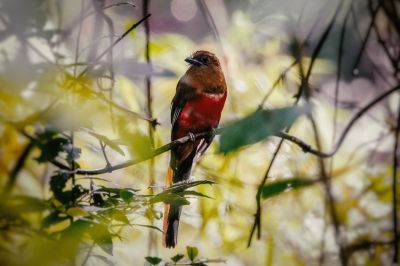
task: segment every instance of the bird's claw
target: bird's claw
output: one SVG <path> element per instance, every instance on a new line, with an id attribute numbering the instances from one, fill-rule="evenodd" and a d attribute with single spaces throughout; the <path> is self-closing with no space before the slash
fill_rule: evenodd
<path id="1" fill-rule="evenodd" d="M 189 132 L 188 135 L 190 141 L 193 142 L 195 141 L 196 137 L 193 133 Z"/>
<path id="2" fill-rule="evenodd" d="M 210 136 L 213 137 L 216 135 L 216 128 L 211 128 L 210 132 L 209 133 Z"/>

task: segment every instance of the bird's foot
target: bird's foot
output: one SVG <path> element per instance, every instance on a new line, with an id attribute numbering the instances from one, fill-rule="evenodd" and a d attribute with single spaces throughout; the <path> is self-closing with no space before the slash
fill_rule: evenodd
<path id="1" fill-rule="evenodd" d="M 181 185 L 185 185 L 190 183 L 194 181 L 194 178 L 192 177 L 188 177 L 190 178 L 180 181 L 176 182 L 172 184 L 172 187 L 180 186 Z"/>
<path id="2" fill-rule="evenodd" d="M 194 142 L 196 140 L 196 136 L 191 132 L 188 132 L 188 136 L 191 142 Z"/>
<path id="3" fill-rule="evenodd" d="M 217 131 L 216 128 L 211 128 L 209 132 L 209 136 L 211 137 L 215 137 Z"/>

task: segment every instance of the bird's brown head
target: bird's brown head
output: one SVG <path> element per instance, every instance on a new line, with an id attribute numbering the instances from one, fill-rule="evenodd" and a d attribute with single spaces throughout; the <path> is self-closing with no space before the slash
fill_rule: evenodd
<path id="1" fill-rule="evenodd" d="M 218 58 L 212 53 L 207 51 L 199 50 L 201 51 L 197 51 L 190 56 L 185 59 L 185 61 L 192 65 L 192 66 L 202 68 L 211 68 L 215 67 L 220 68 L 220 64 Z"/>
<path id="2" fill-rule="evenodd" d="M 184 60 L 190 64 L 189 68 L 180 81 L 186 83 L 200 91 L 204 90 L 208 90 L 212 87 L 213 93 L 217 93 L 226 92 L 226 84 L 224 75 L 221 66 L 217 57 L 213 53 L 206 51 L 201 50 L 197 51 L 190 56 Z"/>

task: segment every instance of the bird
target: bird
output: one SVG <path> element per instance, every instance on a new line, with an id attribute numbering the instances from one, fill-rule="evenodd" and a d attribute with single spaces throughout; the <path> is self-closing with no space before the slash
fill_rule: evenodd
<path id="1" fill-rule="evenodd" d="M 172 147 L 169 166 L 166 175 L 166 185 L 169 187 L 176 183 L 188 181 L 195 163 L 204 153 L 211 143 L 215 134 L 207 134 L 206 136 L 195 138 L 195 133 L 211 132 L 218 127 L 221 115 L 227 96 L 227 87 L 224 74 L 217 56 L 209 51 L 200 50 L 195 52 L 184 60 L 190 65 L 187 70 L 177 83 L 176 92 L 171 103 L 171 122 L 172 126 L 171 135 L 171 140 L 173 141 L 186 136 L 190 136 L 190 141 Z M 165 204 L 163 227 L 164 236 L 163 245 L 168 248 L 173 248 L 177 245 L 178 231 L 182 206 L 172 204 Z"/>

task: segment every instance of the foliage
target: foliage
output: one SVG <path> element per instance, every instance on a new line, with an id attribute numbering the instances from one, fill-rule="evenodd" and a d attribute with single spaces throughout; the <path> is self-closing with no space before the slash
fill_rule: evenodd
<path id="1" fill-rule="evenodd" d="M 185 255 L 179 253 L 170 258 L 170 260 L 164 260 L 158 257 L 153 257 L 149 256 L 145 258 L 148 264 L 151 265 L 166 265 L 164 266 L 173 265 L 184 265 L 201 266 L 205 266 L 209 265 L 206 263 L 220 263 L 224 262 L 223 260 L 215 259 L 203 259 L 197 258 L 198 256 L 198 251 L 197 247 L 187 246 L 186 249 L 186 253 L 187 259 L 185 259 Z"/>
<path id="2" fill-rule="evenodd" d="M 259 110 L 240 120 L 226 126 L 222 131 L 220 145 L 220 150 L 225 153 L 236 149 L 242 146 L 256 143 L 283 130 L 292 124 L 298 116 L 304 113 L 306 108 L 287 108 L 271 110 Z M 248 130 L 255 128 L 258 130 Z"/>

